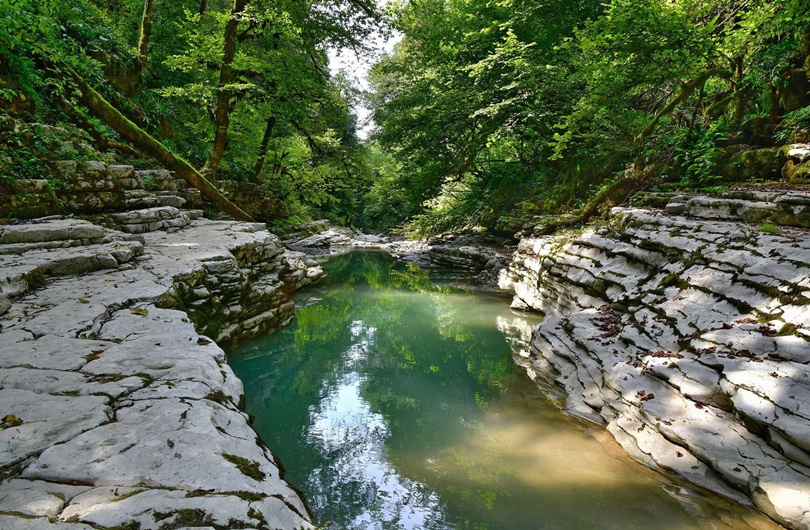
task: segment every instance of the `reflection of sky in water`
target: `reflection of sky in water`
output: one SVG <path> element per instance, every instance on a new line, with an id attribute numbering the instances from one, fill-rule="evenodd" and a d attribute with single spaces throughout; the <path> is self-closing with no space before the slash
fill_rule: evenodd
<path id="1" fill-rule="evenodd" d="M 316 406 L 310 407 L 310 426 L 307 433 L 307 442 L 322 448 L 326 462 L 314 469 L 307 480 L 311 503 L 318 505 L 349 503 L 361 510 L 347 529 L 380 529 L 393 527 L 408 529 L 430 528 L 434 529 L 449 528 L 439 522 L 444 518 L 442 505 L 436 492 L 424 485 L 399 475 L 393 465 L 386 460 L 384 445 L 390 433 L 383 416 L 372 411 L 370 405 L 360 396 L 365 377 L 356 371 L 374 345 L 375 329 L 364 325 L 363 321 L 354 321 L 351 326 L 352 344 L 343 356 L 345 373 L 337 380 L 334 387 L 322 389 L 322 401 Z"/>
<path id="2" fill-rule="evenodd" d="M 631 463 L 607 432 L 566 417 L 546 398 L 546 392 L 564 401 L 555 386 L 542 390 L 512 363 L 508 350 L 527 346 L 535 320 L 508 311 L 508 300 L 497 296 L 436 291 L 421 271 L 398 264 L 385 255 L 364 253 L 335 257 L 329 265 L 330 280 L 305 295 L 318 302 L 300 305 L 291 327 L 229 351 L 229 361 L 245 383 L 247 410 L 257 418 L 254 426 L 286 466 L 288 480 L 304 489 L 316 521 L 336 530 L 529 530 L 548 529 L 661 530 L 731 530 L 775 528 L 724 501 L 682 486 Z"/>

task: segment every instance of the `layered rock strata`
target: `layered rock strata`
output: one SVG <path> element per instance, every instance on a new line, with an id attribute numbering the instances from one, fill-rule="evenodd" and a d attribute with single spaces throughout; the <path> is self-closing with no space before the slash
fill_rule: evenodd
<path id="1" fill-rule="evenodd" d="M 746 222 L 810 228 L 810 193 L 792 190 L 728 190 L 713 196 L 671 193 L 652 193 L 641 196 L 641 204 L 657 208 L 661 208 L 674 215 L 684 215 L 706 219 L 736 220 Z"/>
<path id="2" fill-rule="evenodd" d="M 6 227 L 0 232 L 0 287 L 2 291 L 0 345 L 0 528 L 7 530 L 51 530 L 208 528 L 283 529 L 314 528 L 302 499 L 283 479 L 280 465 L 250 427 L 247 415 L 241 409 L 244 389 L 227 364 L 222 350 L 209 336 L 231 341 L 282 325 L 293 313 L 287 293 L 323 274 L 302 256 L 286 252 L 276 237 L 257 224 L 197 220 L 178 232 L 151 232 L 138 236 L 107 230 L 83 221 L 59 219 Z M 210 314 L 227 310 L 221 321 L 213 322 Z"/>
<path id="3" fill-rule="evenodd" d="M 50 215 L 75 213 L 88 214 L 108 213 L 159 207 L 197 208 L 203 203 L 199 190 L 192 188 L 181 178 L 166 170 L 136 170 L 132 165 L 113 165 L 98 161 L 77 162 L 67 160 L 53 162 L 53 174 L 51 179 L 17 179 L 11 189 L 0 195 L 0 217 L 37 218 Z"/>
<path id="4" fill-rule="evenodd" d="M 485 244 L 476 235 L 462 234 L 450 234 L 422 242 L 418 241 L 396 241 L 383 246 L 384 250 L 403 261 L 413 263 L 427 269 L 439 268 L 460 271 L 465 277 L 474 278 L 485 284 L 496 284 L 499 272 L 510 262 L 509 253 L 501 247 Z"/>
<path id="5" fill-rule="evenodd" d="M 754 504 L 771 517 L 790 528 L 810 529 L 810 305 L 810 239 L 805 231 L 782 228 L 779 234 L 764 233 L 752 225 L 681 217 L 642 209 L 614 209 L 612 224 L 577 235 L 522 239 L 511 266 L 501 276 L 501 286 L 515 290 L 515 306 L 541 311 L 546 317 L 533 331 L 531 352 L 525 353 L 531 376 L 555 381 L 567 393 L 566 407 L 572 413 L 605 425 L 626 450 L 648 465 L 676 472 L 699 485 Z"/>
<path id="6" fill-rule="evenodd" d="M 474 278 L 485 284 L 495 284 L 499 273 L 510 260 L 509 252 L 500 247 L 484 244 L 477 236 L 468 234 L 450 234 L 425 241 L 398 240 L 390 241 L 387 237 L 368 234 L 357 233 L 347 228 L 328 228 L 315 234 L 284 240 L 287 246 L 310 255 L 338 254 L 358 250 L 382 250 L 402 261 L 414 264 L 426 269 L 442 269 L 458 271 L 464 279 Z"/>

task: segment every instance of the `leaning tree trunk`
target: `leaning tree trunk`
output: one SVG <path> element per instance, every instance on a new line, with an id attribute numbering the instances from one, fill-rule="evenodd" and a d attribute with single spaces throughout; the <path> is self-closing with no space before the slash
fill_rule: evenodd
<path id="1" fill-rule="evenodd" d="M 535 235 L 550 235 L 561 229 L 584 224 L 591 218 L 599 214 L 601 209 L 608 203 L 620 204 L 633 194 L 645 188 L 648 184 L 649 176 L 643 167 L 643 161 L 639 157 L 632 167 L 627 170 L 622 178 L 602 187 L 593 198 L 576 214 L 558 221 L 535 228 Z"/>
<path id="2" fill-rule="evenodd" d="M 698 88 L 702 89 L 706 82 L 712 77 L 717 77 L 725 79 L 732 77 L 733 72 L 722 69 L 709 69 L 693 80 L 686 83 L 681 86 L 679 91 L 676 95 L 665 107 L 655 114 L 653 119 L 636 138 L 636 141 L 642 141 L 648 137 L 655 129 L 663 117 L 671 114 L 677 107 L 680 104 L 687 100 L 694 92 Z"/>
<path id="3" fill-rule="evenodd" d="M 128 119 L 119 111 L 108 102 L 76 73 L 72 70 L 68 70 L 80 91 L 80 103 L 87 107 L 93 114 L 113 129 L 125 140 L 129 142 L 145 154 L 154 158 L 166 168 L 173 171 L 197 189 L 217 206 L 237 220 L 248 221 L 253 221 L 252 217 L 222 195 L 220 191 L 187 162 L 175 154 Z"/>
<path id="4" fill-rule="evenodd" d="M 230 118 L 230 102 L 234 92 L 227 87 L 233 80 L 232 65 L 235 56 L 239 16 L 245 9 L 250 0 L 235 0 L 226 26 L 223 41 L 223 57 L 220 71 L 219 86 L 217 94 L 217 106 L 215 114 L 215 121 L 216 129 L 212 152 L 203 172 L 212 181 L 216 181 L 216 173 L 225 150 Z"/>
<path id="5" fill-rule="evenodd" d="M 87 132 L 96 143 L 97 146 L 103 151 L 111 150 L 116 150 L 125 155 L 130 156 L 141 157 L 142 153 L 127 145 L 116 142 L 106 137 L 92 121 L 86 116 L 84 112 L 74 106 L 65 97 L 59 97 L 58 101 L 64 109 L 65 113 L 73 117 L 76 125 Z"/>

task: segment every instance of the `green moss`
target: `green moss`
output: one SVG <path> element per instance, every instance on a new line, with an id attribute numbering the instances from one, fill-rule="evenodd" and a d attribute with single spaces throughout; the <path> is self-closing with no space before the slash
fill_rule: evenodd
<path id="1" fill-rule="evenodd" d="M 247 514 L 249 518 L 257 520 L 260 522 L 260 526 L 267 526 L 267 521 L 261 512 L 251 507 Z"/>
<path id="2" fill-rule="evenodd" d="M 110 502 L 119 502 L 131 497 L 132 497 L 141 493 L 146 490 L 141 489 L 137 489 L 127 493 L 116 496 L 111 499 L 110 498 Z"/>
<path id="3" fill-rule="evenodd" d="M 266 478 L 266 474 L 261 471 L 259 462 L 254 461 L 235 455 L 227 453 L 221 453 L 222 458 L 235 465 L 244 475 L 257 481 L 262 481 Z"/>
<path id="4" fill-rule="evenodd" d="M 160 530 L 173 530 L 186 527 L 192 527 L 211 526 L 212 516 L 204 511 L 195 509 L 180 509 L 179 511 L 166 513 L 156 512 L 152 515 L 156 522 L 172 518 L 173 520 L 164 524 L 159 527 Z"/>
<path id="5" fill-rule="evenodd" d="M 763 233 L 772 234 L 777 234 L 780 232 L 780 228 L 776 225 L 767 221 L 756 226 L 756 229 Z"/>
<path id="6" fill-rule="evenodd" d="M 205 398 L 206 399 L 213 401 L 222 405 L 226 406 L 231 403 L 231 402 L 227 395 L 221 390 L 215 390 L 217 391 L 212 391 L 207 394 Z"/>
<path id="7" fill-rule="evenodd" d="M 210 490 L 194 490 L 196 491 L 187 492 L 185 497 L 189 498 L 209 496 L 234 496 L 249 502 L 257 502 L 265 499 L 266 495 L 257 492 L 241 491 L 234 491 L 214 492 Z"/>
<path id="8" fill-rule="evenodd" d="M 18 462 L 4 466 L 0 466 L 0 481 L 19 476 L 25 468 L 24 462 Z"/>
<path id="9" fill-rule="evenodd" d="M 795 334 L 797 330 L 797 326 L 792 323 L 785 323 L 781 328 L 778 333 L 779 336 L 790 336 Z"/>
<path id="10" fill-rule="evenodd" d="M 782 305 L 806 305 L 810 302 L 810 298 L 804 296 L 800 294 L 794 294 L 802 291 L 798 286 L 792 285 L 789 292 L 783 292 L 779 287 L 766 285 L 746 278 L 741 278 L 737 280 L 744 285 L 779 301 Z"/>

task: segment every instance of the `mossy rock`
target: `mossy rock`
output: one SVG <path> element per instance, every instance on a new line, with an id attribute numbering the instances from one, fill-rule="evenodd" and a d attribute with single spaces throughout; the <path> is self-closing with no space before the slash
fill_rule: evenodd
<path id="1" fill-rule="evenodd" d="M 779 179 L 778 164 L 778 150 L 774 148 L 742 150 L 735 149 L 725 151 L 721 156 L 718 166 L 718 172 L 727 182 L 744 182 L 771 181 Z"/>
<path id="2" fill-rule="evenodd" d="M 810 181 L 810 162 L 806 162 L 802 164 L 796 164 L 793 160 L 789 160 L 782 166 L 781 173 L 784 181 L 790 183 L 801 183 Z"/>
<path id="3" fill-rule="evenodd" d="M 810 128 L 799 128 L 791 132 L 789 139 L 789 143 L 793 144 L 796 143 L 810 143 Z"/>

